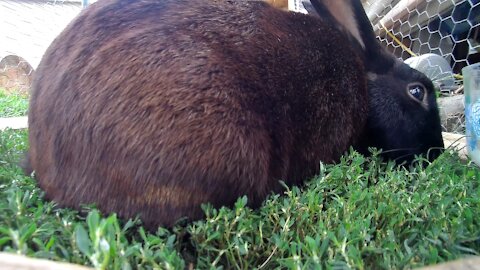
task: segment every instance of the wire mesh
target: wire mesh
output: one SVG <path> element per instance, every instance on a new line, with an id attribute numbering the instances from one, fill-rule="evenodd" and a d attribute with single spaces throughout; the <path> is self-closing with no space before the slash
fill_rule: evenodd
<path id="1" fill-rule="evenodd" d="M 0 88 L 8 92 L 17 91 L 25 92 L 29 89 L 33 73 L 46 49 L 53 40 L 64 28 L 81 10 L 81 1 L 38 0 L 0 0 Z"/>

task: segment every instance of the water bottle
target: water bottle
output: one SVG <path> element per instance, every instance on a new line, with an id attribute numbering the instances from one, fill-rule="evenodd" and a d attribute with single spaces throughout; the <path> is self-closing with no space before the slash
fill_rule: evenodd
<path id="1" fill-rule="evenodd" d="M 464 82 L 465 104 L 466 132 L 467 149 L 469 157 L 480 167 L 480 62 L 466 67 L 462 69 L 463 78 Z"/>

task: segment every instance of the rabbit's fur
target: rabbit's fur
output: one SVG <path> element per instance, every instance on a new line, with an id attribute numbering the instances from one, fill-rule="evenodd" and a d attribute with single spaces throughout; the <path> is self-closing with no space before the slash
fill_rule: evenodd
<path id="1" fill-rule="evenodd" d="M 335 162 L 352 144 L 364 149 L 370 135 L 365 128 L 372 105 L 368 104 L 367 73 L 376 71 L 365 63 L 370 47 L 355 45 L 349 30 L 333 20 L 282 11 L 262 2 L 197 0 L 189 1 L 167 0 L 101 0 L 83 11 L 60 35 L 48 49 L 35 74 L 29 114 L 30 137 L 29 164 L 46 196 L 64 206 L 79 208 L 79 204 L 94 203 L 105 212 L 117 212 L 121 217 L 128 218 L 139 215 L 147 227 L 153 228 L 158 225 L 170 226 L 182 217 L 197 219 L 203 216 L 200 204 L 209 202 L 215 206 L 232 205 L 239 196 L 247 195 L 250 207 L 258 207 L 269 193 L 281 191 L 280 179 L 291 185 L 300 184 L 317 172 L 320 162 Z M 382 78 L 393 73 L 370 74 L 371 82 L 383 83 Z M 436 110 L 435 101 L 429 100 L 429 109 Z M 396 94 L 385 93 L 395 104 Z"/>

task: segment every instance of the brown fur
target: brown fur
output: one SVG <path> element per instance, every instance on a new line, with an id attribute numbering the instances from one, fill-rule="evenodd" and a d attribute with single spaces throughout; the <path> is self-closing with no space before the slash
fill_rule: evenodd
<path id="1" fill-rule="evenodd" d="M 299 184 L 318 171 L 320 161 L 333 162 L 352 144 L 364 125 L 367 113 L 367 96 L 365 75 L 358 56 L 351 48 L 345 36 L 331 24 L 302 14 L 288 13 L 261 2 L 251 2 L 146 0 L 142 1 L 102 0 L 83 11 L 51 45 L 36 71 L 29 114 L 30 136 L 29 158 L 41 188 L 45 190 L 46 196 L 62 205 L 77 208 L 84 203 L 95 203 L 103 212 L 117 212 L 121 217 L 128 218 L 139 215 L 148 227 L 169 226 L 183 216 L 198 220 L 203 214 L 199 204 L 210 202 L 216 207 L 233 204 L 239 196 L 247 195 L 251 206 L 258 207 L 269 193 L 281 191 L 280 179 L 290 185 Z"/>

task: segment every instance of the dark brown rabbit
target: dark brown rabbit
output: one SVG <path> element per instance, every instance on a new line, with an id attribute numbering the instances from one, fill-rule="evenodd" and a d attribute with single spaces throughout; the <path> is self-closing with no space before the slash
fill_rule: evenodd
<path id="1" fill-rule="evenodd" d="M 281 190 L 280 179 L 295 185 L 316 173 L 320 161 L 331 162 L 336 160 L 360 134 L 367 116 L 367 90 L 362 64 L 342 33 L 329 24 L 305 15 L 283 12 L 261 2 L 189 1 L 116 1 L 104 0 L 95 4 L 80 14 L 51 45 L 36 72 L 29 115 L 30 133 L 30 161 L 40 185 L 46 192 L 47 197 L 65 206 L 78 207 L 80 203 L 96 203 L 101 210 L 118 212 L 121 217 L 132 217 L 139 214 L 147 225 L 171 225 L 180 217 L 201 218 L 200 203 L 211 202 L 214 206 L 231 205 L 240 195 L 247 195 L 251 206 L 258 206 L 270 192 Z"/>
<path id="2" fill-rule="evenodd" d="M 335 162 L 349 146 L 365 142 L 367 117 L 370 117 L 367 86 L 367 72 L 377 71 L 364 60 L 370 56 L 393 66 L 393 57 L 385 61 L 369 42 L 363 42 L 359 26 L 334 20 L 335 14 L 320 2 L 316 2 L 319 12 L 326 11 L 329 15 L 321 18 L 283 11 L 262 2 L 195 0 L 191 1 L 157 0 L 130 1 L 122 0 L 101 0 L 83 11 L 57 38 L 48 49 L 35 74 L 29 114 L 30 136 L 29 164 L 46 196 L 64 206 L 78 208 L 81 204 L 94 203 L 104 212 L 115 212 L 126 219 L 139 215 L 149 229 L 159 225 L 170 226 L 183 217 L 197 219 L 203 216 L 200 204 L 209 202 L 215 206 L 232 205 L 239 196 L 247 195 L 250 207 L 258 207 L 269 193 L 282 190 L 279 179 L 290 185 L 300 184 L 318 171 L 320 162 Z"/>

